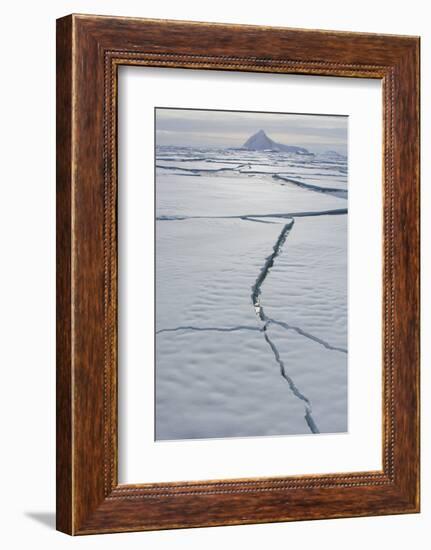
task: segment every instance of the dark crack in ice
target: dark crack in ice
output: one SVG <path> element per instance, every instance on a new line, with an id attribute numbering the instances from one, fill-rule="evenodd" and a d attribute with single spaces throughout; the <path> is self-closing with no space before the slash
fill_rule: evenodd
<path id="1" fill-rule="evenodd" d="M 309 428 L 312 433 L 320 433 L 318 428 L 312 416 L 312 408 L 310 400 L 300 391 L 289 374 L 277 348 L 275 344 L 268 334 L 268 328 L 272 320 L 266 316 L 260 300 L 261 294 L 261 288 L 270 270 L 274 266 L 274 262 L 281 252 L 288 235 L 293 227 L 295 220 L 291 219 L 289 223 L 285 224 L 277 239 L 273 247 L 273 252 L 267 257 L 263 266 L 252 288 L 251 299 L 259 322 L 263 324 L 262 328 L 265 340 L 269 346 L 280 369 L 280 373 L 283 378 L 288 384 L 290 390 L 297 398 L 304 402 L 305 410 L 305 420 Z"/>
<path id="2" fill-rule="evenodd" d="M 156 333 L 157 334 L 168 332 L 187 331 L 195 331 L 226 332 L 234 332 L 244 330 L 253 331 L 257 331 L 261 332 L 262 330 L 261 328 L 254 326 L 246 326 L 224 327 L 200 327 L 188 325 L 172 328 L 166 328 L 157 330 Z"/>
<path id="3" fill-rule="evenodd" d="M 230 327 L 195 326 L 193 325 L 183 325 L 176 327 L 164 328 L 156 330 L 156 334 L 158 334 L 184 331 L 207 332 L 214 332 L 231 333 L 241 331 L 246 331 L 263 332 L 265 328 L 256 326 L 241 325 Z M 291 325 L 287 323 L 270 318 L 268 318 L 267 325 L 274 324 L 286 329 L 287 330 L 292 330 L 305 337 L 321 345 L 329 350 L 338 352 L 347 353 L 347 350 L 343 348 L 335 346 L 305 331 L 299 327 Z"/>
<path id="4" fill-rule="evenodd" d="M 277 174 L 273 174 L 273 179 L 283 181 L 297 186 L 304 189 L 311 191 L 317 192 L 334 196 L 338 198 L 347 199 L 348 194 L 347 190 L 338 188 L 334 188 L 326 187 L 308 183 L 287 177 Z"/>
<path id="5" fill-rule="evenodd" d="M 156 218 L 157 221 L 179 221 L 195 219 L 233 219 L 250 220 L 254 218 L 256 219 L 253 221 L 264 220 L 267 218 L 271 218 L 290 219 L 300 217 L 309 217 L 331 215 L 344 215 L 348 212 L 347 208 L 342 208 L 338 209 L 334 209 L 319 211 L 306 211 L 282 213 L 262 214 L 251 214 L 215 216 L 208 216 L 196 215 L 192 216 L 184 215 L 161 215 Z"/>
<path id="6" fill-rule="evenodd" d="M 252 300 L 256 314 L 262 322 L 266 322 L 268 319 L 265 315 L 261 306 L 260 301 L 261 287 L 268 274 L 269 270 L 273 267 L 275 259 L 280 253 L 287 236 L 294 224 L 294 219 L 290 219 L 289 223 L 285 224 L 282 229 L 273 248 L 273 252 L 268 256 L 252 288 Z"/>
<path id="7" fill-rule="evenodd" d="M 268 318 L 268 324 L 274 324 L 286 329 L 287 330 L 292 330 L 305 337 L 321 345 L 327 349 L 332 351 L 336 351 L 341 352 L 347 354 L 348 350 L 347 349 L 331 345 L 331 344 L 326 341 L 311 334 L 305 331 L 299 327 L 291 325 L 282 321 L 279 321 L 272 318 Z"/>

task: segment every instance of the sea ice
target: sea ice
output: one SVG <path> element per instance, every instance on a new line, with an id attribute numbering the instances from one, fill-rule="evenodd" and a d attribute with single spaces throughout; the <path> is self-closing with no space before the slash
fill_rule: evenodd
<path id="1" fill-rule="evenodd" d="M 281 435 L 347 431 L 347 165 L 345 157 L 328 154 L 307 158 L 289 153 L 272 151 L 212 150 L 166 147 L 157 149 L 157 167 L 156 188 L 156 374 L 156 439 Z M 266 314 L 261 318 L 252 295 L 258 281 L 260 287 L 259 304 Z M 277 251 L 274 247 L 288 224 L 290 229 Z"/>

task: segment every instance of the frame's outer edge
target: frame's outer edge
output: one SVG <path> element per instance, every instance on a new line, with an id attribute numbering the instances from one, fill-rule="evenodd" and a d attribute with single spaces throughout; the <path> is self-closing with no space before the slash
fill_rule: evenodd
<path id="1" fill-rule="evenodd" d="M 87 16 L 69 16 L 57 22 L 57 254 L 57 529 L 70 534 L 139 530 L 414 512 L 419 510 L 418 358 L 418 260 L 418 183 L 418 38 L 239 26 Z M 387 307 L 385 337 L 391 351 L 385 354 L 386 387 L 385 431 L 383 471 L 294 478 L 173 483 L 143 486 L 117 485 L 116 238 L 116 72 L 118 64 L 140 64 L 164 66 L 383 78 L 385 105 L 385 189 L 390 191 L 385 198 L 385 236 L 393 251 L 385 254 L 385 272 L 391 276 L 385 282 Z"/>
<path id="2" fill-rule="evenodd" d="M 420 451 L 420 380 L 419 376 L 420 358 L 420 189 L 419 163 L 420 145 L 419 127 L 420 41 L 418 39 L 400 60 L 394 69 L 394 81 L 395 109 L 393 113 L 394 137 L 394 147 L 392 153 L 394 157 L 394 192 L 396 196 L 394 203 L 394 304 L 395 316 L 393 329 L 394 337 L 393 345 L 394 363 L 397 368 L 394 374 L 397 397 L 395 404 L 395 418 L 398 448 L 403 450 L 395 454 L 395 480 L 400 490 L 407 498 L 409 503 L 418 511 L 420 507 L 419 473 Z"/>
<path id="3" fill-rule="evenodd" d="M 56 244 L 56 331 L 57 349 L 56 360 L 57 364 L 56 375 L 56 498 L 57 504 L 56 525 L 58 530 L 73 534 L 73 460 L 72 421 L 73 417 L 72 404 L 72 278 L 72 87 L 72 32 L 73 18 L 70 16 L 57 21 L 57 57 L 56 62 L 57 70 L 56 93 L 57 116 L 56 131 Z"/>

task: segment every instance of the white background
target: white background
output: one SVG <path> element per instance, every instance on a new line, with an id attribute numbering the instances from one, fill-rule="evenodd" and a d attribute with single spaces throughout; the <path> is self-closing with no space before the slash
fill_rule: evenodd
<path id="1" fill-rule="evenodd" d="M 381 470 L 381 378 L 381 289 L 382 241 L 374 236 L 382 234 L 382 189 L 380 184 L 382 171 L 382 82 L 374 80 L 234 73 L 135 67 L 121 67 L 119 75 L 119 304 L 119 480 L 125 483 L 196 480 L 375 470 Z M 153 294 L 148 289 L 154 289 L 153 209 L 154 147 L 154 105 L 169 107 L 186 107 L 280 112 L 287 108 L 293 112 L 348 115 L 349 195 L 349 280 L 348 433 L 313 436 L 209 439 L 182 441 L 154 441 L 154 325 Z"/>
<path id="2" fill-rule="evenodd" d="M 206 2 L 195 0 L 145 2 L 134 0 L 23 2 L 18 0 L 3 5 L 1 30 L 2 50 L 1 124 L 2 140 L 0 237 L 2 263 L 0 293 L 2 349 L 2 379 L 0 401 L 1 443 L 1 543 L 4 548 L 40 548 L 46 550 L 67 548 L 150 548 L 155 550 L 168 548 L 193 550 L 244 547 L 249 549 L 299 547 L 303 549 L 327 548 L 349 550 L 383 546 L 397 550 L 412 546 L 426 548 L 431 520 L 430 383 L 431 341 L 427 336 L 431 329 L 431 225 L 429 212 L 431 208 L 430 167 L 424 154 L 422 171 L 423 313 L 422 425 L 423 435 L 422 515 L 324 521 L 86 537 L 73 539 L 54 531 L 54 394 L 55 371 L 54 335 L 55 165 L 55 18 L 71 12 L 94 13 L 345 30 L 411 34 L 422 35 L 422 151 L 431 150 L 430 98 L 431 34 L 427 2 L 416 0 L 398 2 L 387 0 L 354 2 L 309 0 L 305 2 L 279 2 L 275 0 L 254 3 L 249 0 Z"/>

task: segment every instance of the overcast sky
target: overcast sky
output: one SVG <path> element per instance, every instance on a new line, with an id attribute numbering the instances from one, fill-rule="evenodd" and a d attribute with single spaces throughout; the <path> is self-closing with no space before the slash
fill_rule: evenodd
<path id="1" fill-rule="evenodd" d="M 334 150 L 343 154 L 347 154 L 347 117 L 335 116 L 284 114 L 249 112 L 238 112 L 156 108 L 156 135 L 157 145 L 166 145 L 198 147 L 240 147 L 252 135 L 262 128 L 272 140 L 288 145 L 294 145 L 306 148 L 312 152 L 320 152 L 328 150 Z"/>

